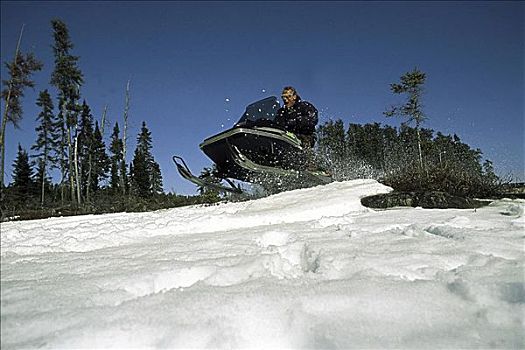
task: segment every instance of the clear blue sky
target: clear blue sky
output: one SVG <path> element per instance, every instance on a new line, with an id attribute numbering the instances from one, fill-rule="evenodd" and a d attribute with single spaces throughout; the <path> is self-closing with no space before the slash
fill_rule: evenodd
<path id="1" fill-rule="evenodd" d="M 85 81 L 81 92 L 99 121 L 105 104 L 109 105 L 107 138 L 115 121 L 122 125 L 126 81 L 131 78 L 131 99 L 128 161 L 130 161 L 142 120 L 146 122 L 153 136 L 153 153 L 162 168 L 165 190 L 183 194 L 195 194 L 195 187 L 181 179 L 171 161 L 173 154 L 183 156 L 195 173 L 212 164 L 197 146 L 204 138 L 230 127 L 243 112 L 245 105 L 269 95 L 279 95 L 283 85 L 294 85 L 303 98 L 312 102 L 320 111 L 320 122 L 340 118 L 347 124 L 377 122 L 397 126 L 401 120 L 385 118 L 382 114 L 386 107 L 400 100 L 389 91 L 389 84 L 398 81 L 401 75 L 417 66 L 427 74 L 423 107 L 429 118 L 425 126 L 444 133 L 457 133 L 464 142 L 483 151 L 485 157 L 493 161 L 500 176 L 511 173 L 522 181 L 524 177 L 524 2 L 450 2 L 378 2 L 279 2 L 221 2 L 89 1 L 21 2 L 1 1 L 1 62 L 12 61 L 20 26 L 26 24 L 21 49 L 34 52 L 45 65 L 43 70 L 35 75 L 35 91 L 27 90 L 23 101 L 24 115 L 20 131 L 8 126 L 7 138 L 6 181 L 11 182 L 12 165 L 18 142 L 28 150 L 35 140 L 35 119 L 39 111 L 35 103 L 39 91 L 47 88 L 56 95 L 55 89 L 49 85 L 53 65 L 51 20 L 58 17 L 67 24 Z M 2 79 L 6 79 L 6 69 L 2 67 Z"/>

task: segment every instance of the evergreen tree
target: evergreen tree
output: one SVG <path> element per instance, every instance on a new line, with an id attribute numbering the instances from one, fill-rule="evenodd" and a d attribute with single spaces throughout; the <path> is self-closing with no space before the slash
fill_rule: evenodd
<path id="1" fill-rule="evenodd" d="M 79 125 L 79 131 L 77 140 L 79 169 L 80 177 L 81 193 L 86 195 L 86 201 L 90 201 L 90 186 L 93 167 L 93 144 L 94 140 L 93 119 L 90 109 L 85 100 L 83 100 L 81 115 Z"/>
<path id="2" fill-rule="evenodd" d="M 41 200 L 41 205 L 44 205 L 45 195 L 45 190 L 48 185 L 45 181 L 50 181 L 47 174 L 48 170 L 56 166 L 57 160 L 53 153 L 59 141 L 59 135 L 56 129 L 56 122 L 53 110 L 54 108 L 51 97 L 47 89 L 40 92 L 36 105 L 42 108 L 36 120 L 40 123 L 36 126 L 37 137 L 36 143 L 30 148 L 38 153 L 32 155 L 38 159 L 37 178 L 40 182 L 36 182 L 40 186 Z"/>
<path id="3" fill-rule="evenodd" d="M 499 178 L 495 173 L 494 169 L 493 162 L 489 160 L 485 160 L 485 161 L 482 166 L 483 170 L 483 183 L 487 189 L 496 189 L 501 183 L 500 179 Z"/>
<path id="4" fill-rule="evenodd" d="M 62 144 L 67 145 L 67 156 L 70 192 L 72 201 L 77 203 L 80 201 L 79 194 L 75 195 L 75 185 L 78 180 L 78 165 L 74 160 L 74 150 L 73 137 L 75 137 L 78 120 L 79 109 L 77 102 L 80 97 L 80 87 L 83 82 L 83 76 L 80 70 L 77 66 L 78 56 L 73 56 L 69 51 L 74 47 L 69 36 L 69 32 L 64 22 L 60 20 L 56 19 L 51 21 L 53 29 L 54 41 L 53 50 L 55 58 L 55 68 L 52 74 L 51 80 L 51 84 L 57 88 L 59 97 L 59 109 L 64 120 L 66 131 L 63 135 Z M 65 169 L 63 169 L 62 178 L 65 178 Z"/>
<path id="5" fill-rule="evenodd" d="M 147 159 L 147 155 L 137 147 L 135 150 L 133 159 L 132 163 L 133 167 L 133 172 L 131 184 L 133 193 L 139 197 L 145 198 L 149 197 L 151 193 L 150 172 Z"/>
<path id="6" fill-rule="evenodd" d="M 360 148 L 361 159 L 370 164 L 373 168 L 378 169 L 384 169 L 384 146 L 383 137 L 379 123 L 365 124 L 362 131 L 366 137 L 366 142 L 363 142 Z"/>
<path id="7" fill-rule="evenodd" d="M 403 75 L 400 83 L 394 83 L 390 85 L 392 92 L 396 94 L 401 94 L 406 93 L 408 96 L 405 104 L 392 107 L 384 113 L 387 117 L 391 117 L 397 115 L 407 118 L 407 123 L 415 122 L 416 130 L 419 161 L 422 170 L 423 168 L 423 160 L 420 130 L 422 124 L 426 118 L 422 109 L 421 97 L 423 89 L 422 86 L 424 83 L 427 75 L 414 67 L 414 70 Z"/>
<path id="8" fill-rule="evenodd" d="M 2 122 L 0 126 L 0 191 L 4 185 L 5 146 L 6 132 L 6 127 L 7 123 L 12 123 L 16 129 L 19 122 L 22 118 L 23 112 L 21 101 L 24 95 L 24 91 L 26 87 L 34 87 L 34 82 L 30 79 L 33 73 L 42 69 L 43 64 L 34 57 L 33 53 L 23 54 L 20 50 L 20 44 L 23 30 L 23 26 L 22 28 L 15 53 L 13 61 L 9 63 L 5 62 L 9 77 L 9 80 L 2 80 L 2 84 L 5 86 L 1 94 L 4 101 L 4 109 L 2 117 Z"/>
<path id="9" fill-rule="evenodd" d="M 18 201 L 24 204 L 27 204 L 33 193 L 34 185 L 33 187 L 32 175 L 33 171 L 30 164 L 28 154 L 19 143 L 18 148 L 17 156 L 13 164 L 13 184 L 12 186 L 16 197 Z"/>
<path id="10" fill-rule="evenodd" d="M 129 175 L 127 172 L 127 167 L 126 162 L 124 156 L 124 141 L 122 138 L 122 160 L 120 163 L 119 179 L 120 183 L 121 191 L 122 195 L 125 195 L 129 193 L 130 186 L 130 182 Z"/>
<path id="11" fill-rule="evenodd" d="M 152 148 L 152 142 L 151 133 L 148 129 L 145 122 L 142 123 L 141 131 L 137 138 L 137 146 L 134 154 L 133 165 L 132 187 L 135 193 L 141 197 L 147 197 L 152 195 L 155 193 L 162 193 L 162 176 L 160 171 L 160 167 L 154 158 L 151 152 Z"/>
<path id="12" fill-rule="evenodd" d="M 397 161 L 399 155 L 398 146 L 398 137 L 397 128 L 387 125 L 382 128 L 383 139 L 384 171 L 386 173 L 390 172 L 395 166 L 399 164 Z"/>
<path id="13" fill-rule="evenodd" d="M 356 159 L 361 157 L 360 152 L 361 139 L 362 129 L 361 125 L 359 124 L 350 123 L 348 128 L 347 133 L 345 138 L 347 146 L 347 153 L 348 157 Z"/>
<path id="14" fill-rule="evenodd" d="M 151 154 L 152 146 L 152 142 L 151 133 L 147 127 L 145 122 L 143 121 L 142 123 L 141 130 L 137 138 L 137 147 L 139 151 L 145 154 L 148 162 L 152 160 L 154 158 Z"/>
<path id="15" fill-rule="evenodd" d="M 152 192 L 155 194 L 161 194 L 164 192 L 163 187 L 163 181 L 160 166 L 157 162 L 153 161 L 151 165 L 151 170 Z"/>
<path id="16" fill-rule="evenodd" d="M 91 180 L 89 183 L 90 192 L 94 194 L 99 190 L 100 186 L 100 181 L 107 177 L 107 173 L 109 169 L 110 165 L 110 161 L 108 156 L 106 152 L 106 148 L 101 131 L 97 121 L 95 124 L 95 130 L 93 136 L 92 155 L 92 163 Z"/>
<path id="17" fill-rule="evenodd" d="M 221 194 L 219 190 L 213 188 L 202 186 L 198 186 L 197 190 L 198 190 L 199 194 L 203 199 L 206 203 L 213 203 L 218 202 L 221 198 Z M 217 169 L 215 164 L 211 167 L 206 167 L 200 172 L 199 178 L 203 179 L 208 183 L 212 183 L 217 185 L 221 185 L 221 178 L 217 176 Z"/>
<path id="18" fill-rule="evenodd" d="M 110 162 L 110 188 L 115 195 L 121 191 L 121 178 L 123 158 L 123 143 L 120 137 L 120 132 L 119 127 L 116 121 L 111 138 L 110 151 L 111 153 Z"/>

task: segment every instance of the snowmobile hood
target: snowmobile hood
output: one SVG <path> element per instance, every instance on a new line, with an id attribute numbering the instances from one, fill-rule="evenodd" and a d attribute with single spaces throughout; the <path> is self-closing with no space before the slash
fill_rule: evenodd
<path id="1" fill-rule="evenodd" d="M 275 124 L 274 120 L 280 107 L 278 99 L 274 95 L 248 105 L 244 113 L 236 124 L 232 128 L 210 137 L 204 140 L 199 146 L 203 149 L 218 142 L 246 137 L 253 139 L 266 138 L 272 139 L 278 142 L 284 142 L 289 144 L 293 147 L 302 149 L 300 140 L 294 134 L 281 129 Z"/>
<path id="2" fill-rule="evenodd" d="M 268 127 L 256 127 L 252 128 L 240 127 L 235 127 L 208 138 L 203 141 L 199 146 L 202 149 L 213 144 L 224 140 L 229 138 L 238 137 L 236 136 L 244 137 L 248 137 L 252 136 L 257 137 L 265 137 L 274 139 L 286 142 L 300 149 L 302 149 L 300 140 L 292 133 L 280 129 Z"/>

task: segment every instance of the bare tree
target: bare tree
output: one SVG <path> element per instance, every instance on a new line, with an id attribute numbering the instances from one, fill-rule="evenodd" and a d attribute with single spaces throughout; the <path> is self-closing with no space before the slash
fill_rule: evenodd
<path id="1" fill-rule="evenodd" d="M 76 195 L 75 182 L 78 178 L 75 170 L 74 157 L 74 145 L 73 136 L 76 136 L 76 130 L 78 121 L 78 106 L 77 102 L 80 97 L 80 87 L 83 82 L 83 76 L 77 65 L 78 56 L 74 56 L 69 52 L 73 47 L 67 27 L 64 22 L 54 18 L 51 22 L 53 28 L 54 42 L 53 48 L 55 59 L 55 68 L 52 74 L 51 80 L 51 84 L 57 87 L 59 95 L 59 109 L 64 120 L 64 124 L 67 129 L 63 135 L 66 140 L 61 141 L 63 145 L 67 144 L 68 152 L 67 158 L 69 167 L 69 181 L 71 197 L 72 202 L 76 202 L 80 200 Z M 62 179 L 61 186 L 63 186 L 65 178 L 65 166 L 62 169 Z M 74 131 L 75 135 L 72 135 Z"/>
<path id="2" fill-rule="evenodd" d="M 9 80 L 3 80 L 2 84 L 6 86 L 2 93 L 5 104 L 2 120 L 0 135 L 1 160 L 0 161 L 0 189 L 4 186 L 5 150 L 6 126 L 9 121 L 17 128 L 19 122 L 22 118 L 23 111 L 21 105 L 21 99 L 24 95 L 24 89 L 27 87 L 34 87 L 34 83 L 30 78 L 33 72 L 41 70 L 43 65 L 30 53 L 25 55 L 19 51 L 25 25 L 22 25 L 15 52 L 14 60 L 10 63 L 5 63 L 10 76 Z"/>
<path id="3" fill-rule="evenodd" d="M 126 161 L 127 145 L 127 140 L 128 118 L 129 113 L 130 95 L 130 80 L 128 80 L 126 87 L 125 101 L 124 116 L 123 142 L 123 162 L 125 163 Z M 126 175 L 125 172 L 121 172 L 121 180 L 120 178 L 122 193 L 125 194 L 126 190 L 125 181 L 124 176 Z"/>
<path id="4" fill-rule="evenodd" d="M 101 132 L 102 136 L 104 135 L 105 123 L 106 123 L 107 107 L 108 109 L 107 103 L 104 107 L 104 109 L 101 120 Z"/>
<path id="5" fill-rule="evenodd" d="M 78 150 L 78 133 L 75 138 L 74 147 L 74 166 L 76 181 L 76 192 L 77 200 L 78 204 L 81 204 L 81 197 L 82 199 L 81 193 L 80 182 L 80 176 L 78 164 L 79 163 Z"/>

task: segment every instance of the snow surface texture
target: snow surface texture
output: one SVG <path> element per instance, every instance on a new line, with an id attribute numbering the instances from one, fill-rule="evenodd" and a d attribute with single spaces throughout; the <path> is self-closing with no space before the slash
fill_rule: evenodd
<path id="1" fill-rule="evenodd" d="M 249 202 L 179 208 L 148 213 L 127 213 L 3 223 L 1 229 L 1 349 L 39 348 L 343 348 L 525 348 L 524 323 L 525 301 L 524 272 L 525 200 L 501 200 L 478 210 L 402 208 L 378 211 L 363 207 L 359 200 L 364 196 L 388 192 L 392 190 L 372 180 L 356 180 L 288 192 Z"/>

